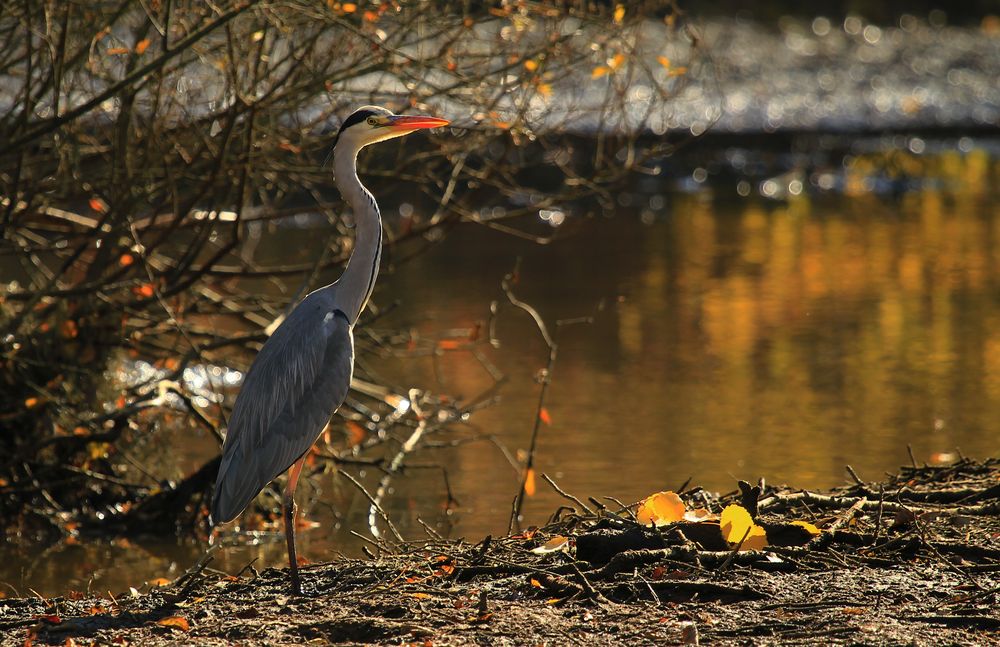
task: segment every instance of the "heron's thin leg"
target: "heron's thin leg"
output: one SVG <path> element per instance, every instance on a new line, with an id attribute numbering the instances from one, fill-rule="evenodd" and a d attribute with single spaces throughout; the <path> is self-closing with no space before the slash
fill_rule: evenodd
<path id="1" fill-rule="evenodd" d="M 283 495 L 283 507 L 285 530 L 293 592 L 301 595 L 301 590 L 295 544 L 295 518 L 297 507 L 294 501 L 294 494 L 300 474 L 304 464 L 307 454 L 305 454 L 290 467 L 287 483 Z"/>

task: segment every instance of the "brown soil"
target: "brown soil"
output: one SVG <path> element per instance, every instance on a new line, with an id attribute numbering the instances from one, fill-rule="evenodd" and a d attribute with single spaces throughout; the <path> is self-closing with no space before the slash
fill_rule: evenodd
<path id="1" fill-rule="evenodd" d="M 860 484 L 819 495 L 788 488 L 743 488 L 743 493 L 717 497 L 696 489 L 682 494 L 688 505 L 718 510 L 734 501 L 756 511 L 772 545 L 763 551 L 732 552 L 721 541 L 717 524 L 682 522 L 655 530 L 638 526 L 629 510 L 571 500 L 545 528 L 474 544 L 440 539 L 393 549 L 382 545 L 376 558 L 307 565 L 303 570 L 304 595 L 290 595 L 286 571 L 270 569 L 258 574 L 249 568 L 237 578 L 197 567 L 174 583 L 148 592 L 125 593 L 113 600 L 81 597 L 0 599 L 0 645 L 47 644 L 242 644 L 360 643 L 437 645 L 608 644 L 835 644 L 1000 645 L 1000 459 L 979 463 L 964 460 L 949 467 L 910 467 L 881 484 Z M 531 551 L 556 535 L 568 537 L 567 550 L 542 555 Z M 816 538 L 789 522 L 808 520 L 824 531 Z"/>

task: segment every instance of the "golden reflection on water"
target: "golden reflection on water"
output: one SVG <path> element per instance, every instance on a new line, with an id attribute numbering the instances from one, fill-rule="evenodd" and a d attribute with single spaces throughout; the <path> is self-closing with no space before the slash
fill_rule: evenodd
<path id="1" fill-rule="evenodd" d="M 855 159 L 848 180 L 848 196 L 814 199 L 802 194 L 787 202 L 714 200 L 707 194 L 677 196 L 668 214 L 651 226 L 641 226 L 627 215 L 586 225 L 578 235 L 541 249 L 478 231 L 456 233 L 440 252 L 418 261 L 418 268 L 389 278 L 390 291 L 433 320 L 421 329 L 468 324 L 484 315 L 494 284 L 518 255 L 524 256 L 522 296 L 551 318 L 585 314 L 600 298 L 615 304 L 591 327 L 566 333 L 548 404 L 555 425 L 543 429 L 539 451 L 539 470 L 559 475 L 561 486 L 580 495 L 612 495 L 628 501 L 687 480 L 714 489 L 732 490 L 735 478 L 786 482 L 805 487 L 825 487 L 843 482 L 845 463 L 872 480 L 908 461 L 907 444 L 921 461 L 958 448 L 972 456 L 996 455 L 1000 447 L 1000 211 L 992 197 L 998 167 L 982 153 L 925 158 L 897 157 L 893 167 L 923 179 L 923 188 L 892 199 L 862 191 L 873 171 L 886 165 L 878 156 Z M 476 414 L 474 421 L 515 447 L 526 447 L 537 393 L 530 377 L 544 362 L 544 349 L 533 342 L 531 326 L 510 320 L 504 347 L 491 357 L 511 377 L 502 406 Z M 504 530 L 517 478 L 490 447 L 478 446 L 455 455 L 453 486 L 475 504 L 461 512 L 460 529 L 473 535 Z M 483 380 L 463 357 L 450 356 L 441 360 L 441 375 L 475 393 Z M 544 490 L 526 509 L 528 522 L 540 522 L 560 501 Z"/>

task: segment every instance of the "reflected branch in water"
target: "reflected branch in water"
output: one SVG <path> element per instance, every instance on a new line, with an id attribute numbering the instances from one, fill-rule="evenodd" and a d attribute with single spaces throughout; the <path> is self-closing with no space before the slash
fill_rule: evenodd
<path id="1" fill-rule="evenodd" d="M 541 385 L 539 393 L 535 417 L 526 458 L 523 465 L 519 489 L 512 506 L 511 523 L 520 527 L 521 513 L 525 497 L 534 494 L 528 491 L 533 486 L 534 472 L 534 462 L 541 422 L 548 417 L 544 407 L 548 389 L 558 353 L 558 338 L 562 328 L 569 325 L 594 322 L 592 317 L 579 317 L 557 320 L 555 336 L 550 335 L 544 320 L 535 308 L 517 298 L 513 291 L 513 286 L 519 281 L 521 259 L 517 258 L 513 271 L 505 275 L 499 287 L 511 305 L 527 313 L 534 323 L 549 351 L 546 368 L 539 372 L 538 380 Z M 489 324 L 490 340 L 494 346 L 499 346 L 499 341 L 495 335 L 495 323 L 499 310 L 495 300 L 490 308 L 491 316 Z"/>

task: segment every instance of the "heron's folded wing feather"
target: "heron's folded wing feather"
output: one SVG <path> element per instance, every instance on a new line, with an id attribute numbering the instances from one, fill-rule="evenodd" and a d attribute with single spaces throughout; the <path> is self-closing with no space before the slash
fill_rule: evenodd
<path id="1" fill-rule="evenodd" d="M 226 438 L 213 504 L 213 521 L 217 523 L 230 520 L 240 513 L 265 485 L 283 472 L 311 447 L 334 411 L 341 405 L 349 389 L 353 367 L 353 338 L 350 324 L 342 313 L 333 310 L 329 300 L 314 292 L 295 309 L 264 345 L 248 373 L 234 408 Z"/>

